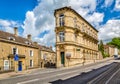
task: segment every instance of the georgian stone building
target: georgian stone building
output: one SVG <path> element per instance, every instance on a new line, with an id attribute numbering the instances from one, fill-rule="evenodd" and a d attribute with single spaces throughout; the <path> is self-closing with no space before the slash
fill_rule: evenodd
<path id="1" fill-rule="evenodd" d="M 52 47 L 48 47 L 40 45 L 39 47 L 40 53 L 40 57 L 41 59 L 40 60 L 41 64 L 40 62 L 41 66 L 40 64 L 41 68 L 42 68 L 46 67 L 44 68 L 51 67 L 55 67 L 56 61 L 56 54 L 52 49 Z"/>
<path id="2" fill-rule="evenodd" d="M 25 70 L 31 68 L 38 67 L 38 63 L 39 49 L 36 43 L 32 42 L 31 38 L 31 34 L 30 36 L 29 34 L 27 38 L 25 38 L 18 36 L 18 32 L 17 30 L 19 29 L 15 28 L 14 29 L 14 34 L 9 33 L 1 31 L 0 32 L 0 71 L 9 70 L 20 71 Z M 15 57 L 16 55 L 16 59 Z"/>
<path id="3" fill-rule="evenodd" d="M 98 54 L 98 43 L 98 31 L 82 17 L 74 10 L 70 7 L 62 7 L 64 8 L 56 9 L 54 13 L 56 24 L 55 33 L 56 31 L 56 46 L 57 62 L 57 67 L 65 66 L 69 66 L 82 63 L 89 62 L 93 62 L 97 59 L 99 59 Z"/>
<path id="4" fill-rule="evenodd" d="M 118 55 L 118 51 L 116 51 L 117 49 L 115 46 L 111 45 L 104 45 L 104 50 L 105 54 L 109 55 L 111 57 L 114 55 Z M 117 53 L 116 54 L 116 52 L 117 52 Z"/>

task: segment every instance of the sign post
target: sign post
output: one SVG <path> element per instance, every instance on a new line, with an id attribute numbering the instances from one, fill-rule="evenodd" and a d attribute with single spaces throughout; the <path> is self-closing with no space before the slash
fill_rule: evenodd
<path id="1" fill-rule="evenodd" d="M 15 70 L 17 73 L 18 69 L 18 66 L 15 65 L 18 65 L 17 63 L 19 59 L 19 57 L 16 53 L 14 56 L 15 66 Z"/>

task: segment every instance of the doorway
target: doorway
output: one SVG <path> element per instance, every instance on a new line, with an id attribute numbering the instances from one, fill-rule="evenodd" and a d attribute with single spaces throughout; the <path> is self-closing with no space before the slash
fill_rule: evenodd
<path id="1" fill-rule="evenodd" d="M 64 53 L 64 52 L 61 52 L 61 64 L 65 65 L 64 64 L 65 62 Z"/>
<path id="2" fill-rule="evenodd" d="M 22 61 L 18 61 L 18 71 L 22 71 Z"/>

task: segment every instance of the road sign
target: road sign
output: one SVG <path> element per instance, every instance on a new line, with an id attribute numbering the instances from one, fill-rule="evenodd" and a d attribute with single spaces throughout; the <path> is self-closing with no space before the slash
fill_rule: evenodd
<path id="1" fill-rule="evenodd" d="M 16 54 L 15 53 L 14 60 L 14 61 L 18 61 L 19 60 L 19 56 Z"/>

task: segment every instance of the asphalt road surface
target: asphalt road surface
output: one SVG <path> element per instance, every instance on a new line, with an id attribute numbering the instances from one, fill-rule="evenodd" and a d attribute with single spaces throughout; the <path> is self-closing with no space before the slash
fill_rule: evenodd
<path id="1" fill-rule="evenodd" d="M 13 77 L 8 78 L 0 80 L 0 84 L 120 84 L 120 63 L 114 62 L 107 62 L 109 61 L 105 62 L 99 63 L 89 65 L 73 67 L 72 68 L 60 69 L 48 69 L 48 71 L 46 72 L 41 72 L 41 70 L 39 70 L 33 73 L 27 74 L 29 75 L 24 75 Z"/>

